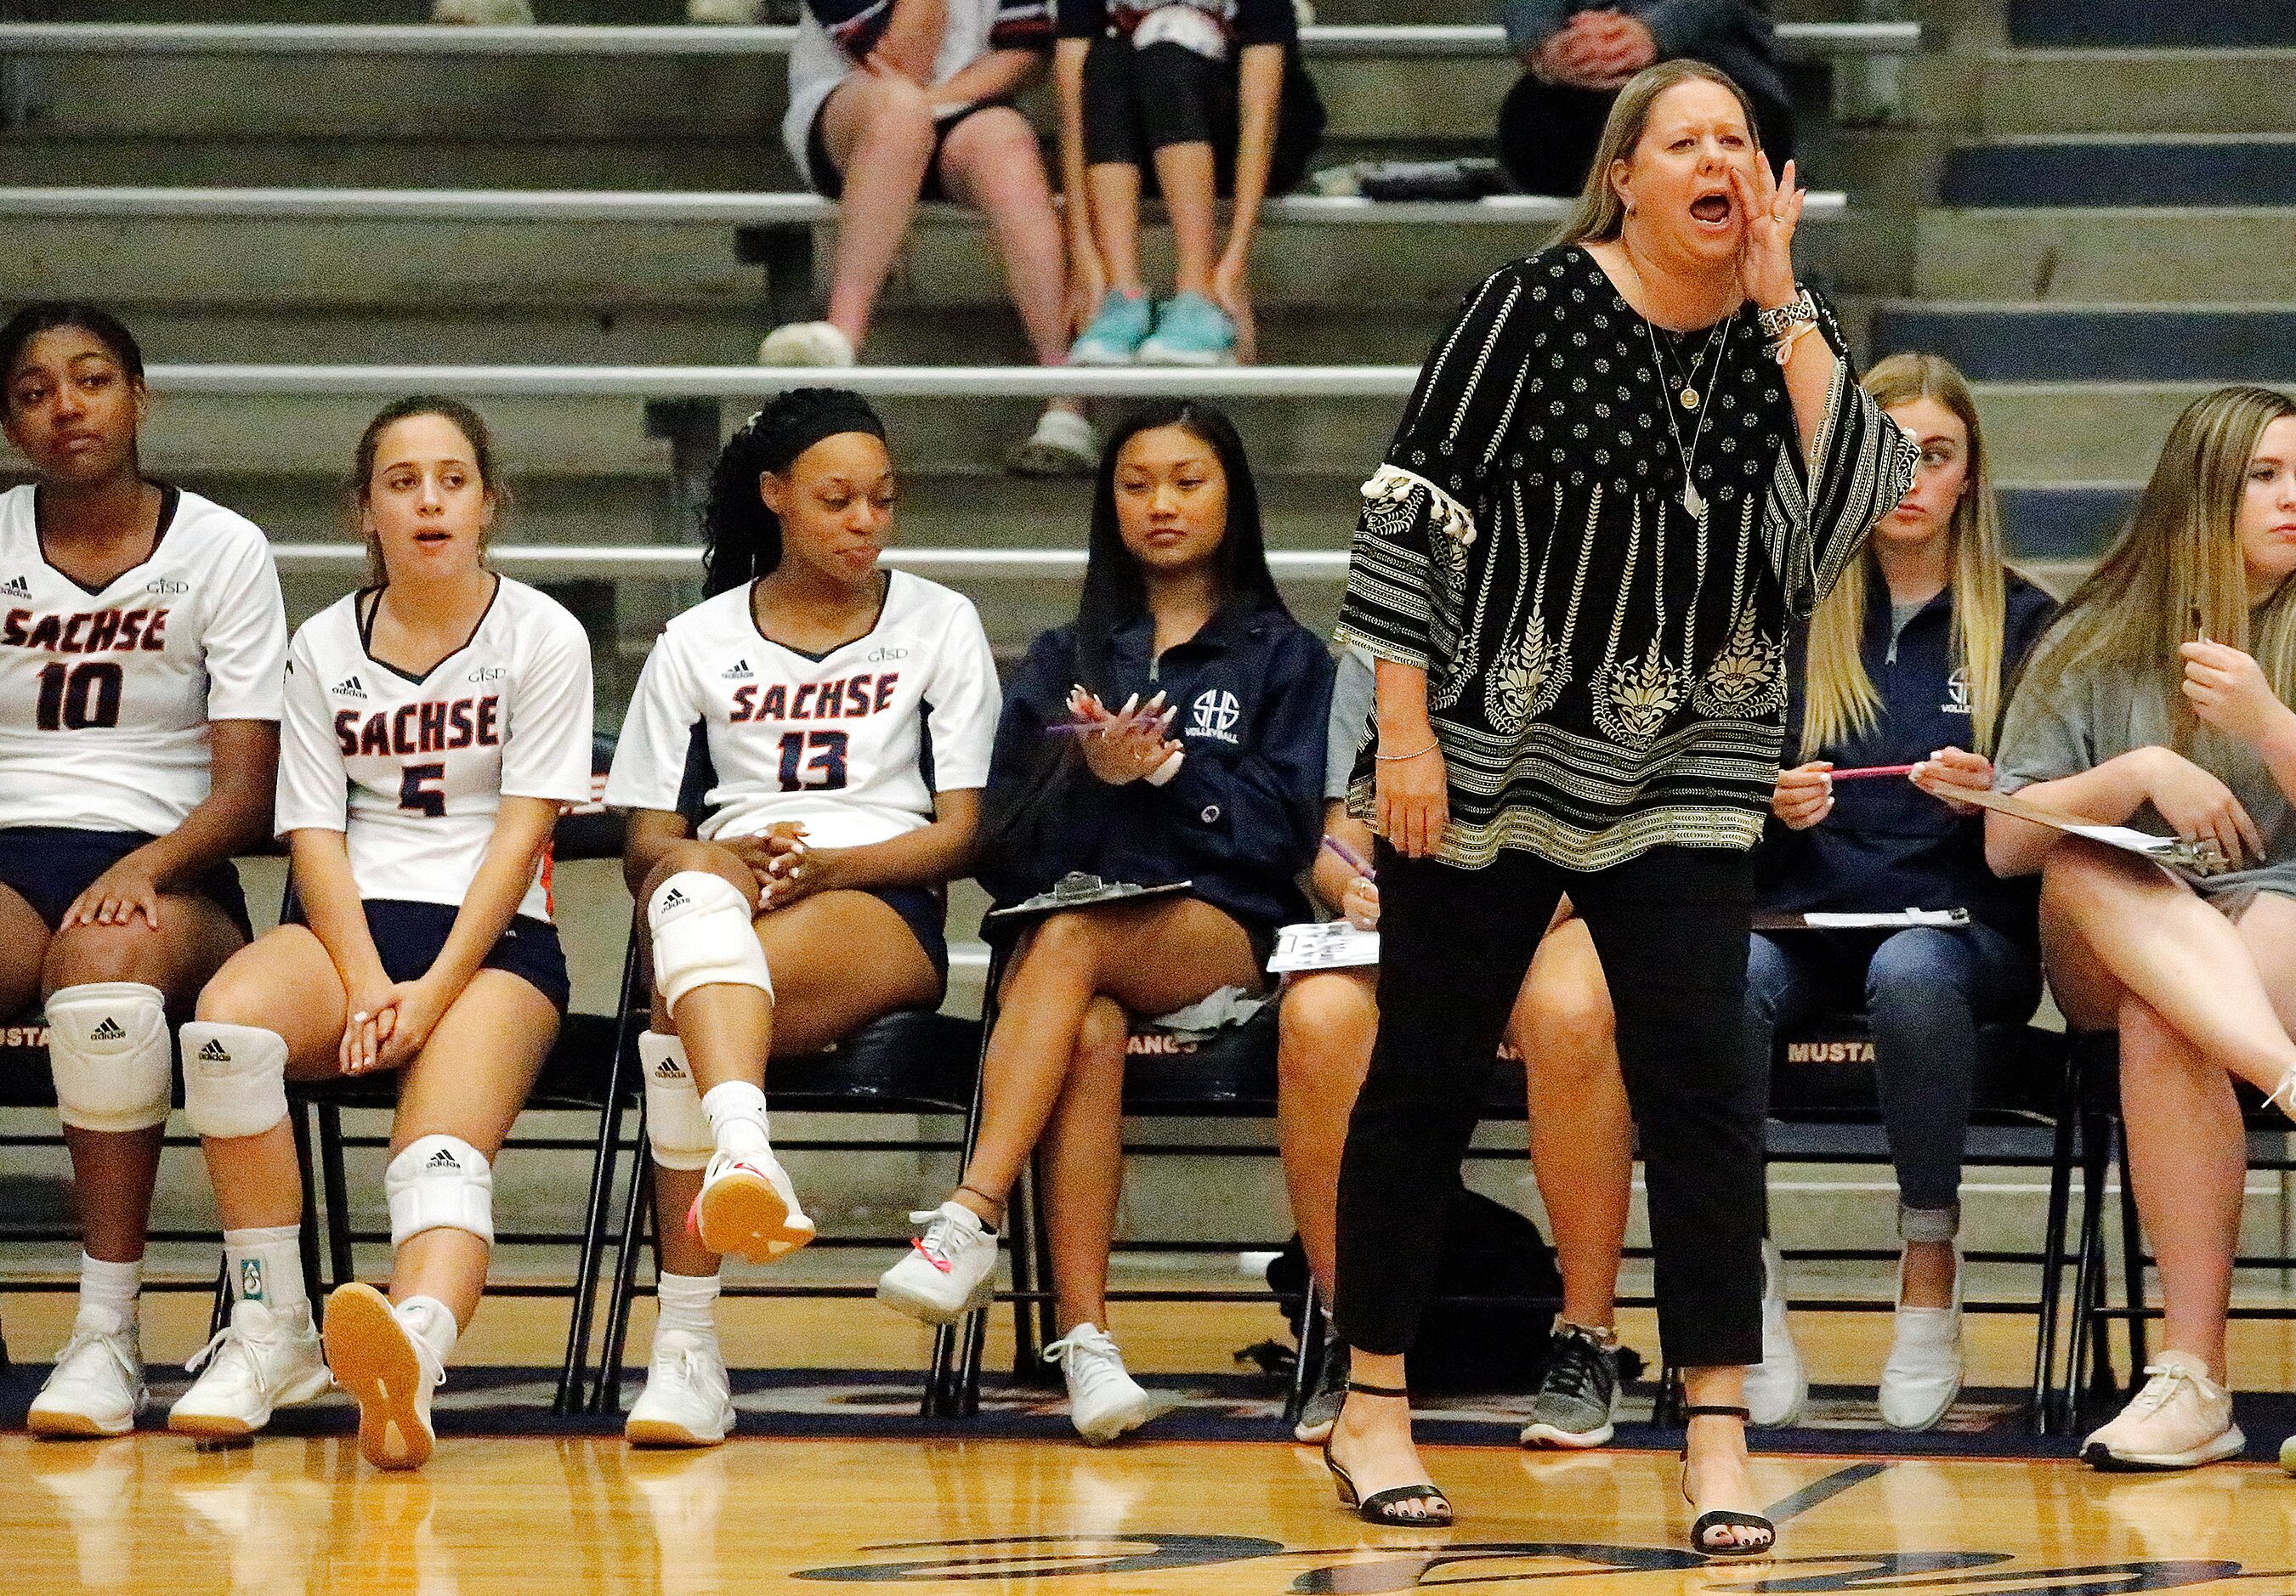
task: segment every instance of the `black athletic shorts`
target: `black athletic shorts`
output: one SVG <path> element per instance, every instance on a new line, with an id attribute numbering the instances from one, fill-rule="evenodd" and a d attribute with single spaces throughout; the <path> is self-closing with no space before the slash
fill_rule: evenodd
<path id="1" fill-rule="evenodd" d="M 1222 195 L 1231 194 L 1240 127 L 1238 67 L 1233 61 L 1211 59 L 1176 43 L 1161 41 L 1139 48 L 1123 37 L 1095 38 L 1086 55 L 1082 93 L 1085 153 L 1086 165 L 1121 164 L 1140 168 L 1144 193 L 1158 192 L 1152 153 L 1168 145 L 1208 143 L 1213 150 L 1217 190 Z M 1285 194 L 1303 179 L 1322 137 L 1326 115 L 1314 86 L 1293 56 L 1288 59 L 1266 186 L 1268 195 Z"/>
<path id="2" fill-rule="evenodd" d="M 47 827 L 0 828 L 0 883 L 22 896 L 53 933 L 65 911 L 86 888 L 124 857 L 155 839 L 151 834 Z M 210 899 L 247 935 L 251 936 L 251 926 L 242 888 L 234 863 L 223 860 L 178 890 Z"/>
<path id="3" fill-rule="evenodd" d="M 953 199 L 943 180 L 940 169 L 941 153 L 951 133 L 966 119 L 980 111 L 1010 102 L 993 100 L 966 105 L 948 111 L 936 119 L 934 143 L 919 199 L 928 202 L 946 202 Z M 843 179 L 826 146 L 823 127 L 829 100 L 825 98 L 808 128 L 807 143 L 807 178 L 816 192 L 833 201 L 841 197 Z"/>
<path id="4" fill-rule="evenodd" d="M 365 900 L 364 906 L 368 927 L 387 975 L 394 983 L 417 980 L 430 970 L 448 938 L 458 910 L 453 905 L 405 900 Z M 529 982 L 562 1014 L 568 1006 L 571 986 L 558 931 L 552 923 L 522 914 L 515 916 L 482 962 L 481 968 L 504 970 Z"/>
<path id="5" fill-rule="evenodd" d="M 861 888 L 884 902 L 899 915 L 926 954 L 945 987 L 950 962 L 946 934 L 946 903 L 940 893 L 920 886 L 889 886 Z"/>

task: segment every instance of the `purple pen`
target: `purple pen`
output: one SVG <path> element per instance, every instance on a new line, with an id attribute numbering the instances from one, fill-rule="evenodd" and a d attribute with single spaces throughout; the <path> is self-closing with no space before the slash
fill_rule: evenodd
<path id="1" fill-rule="evenodd" d="M 1367 880 L 1376 882 L 1377 875 L 1374 868 L 1339 839 L 1327 834 L 1322 839 L 1323 846 Z"/>

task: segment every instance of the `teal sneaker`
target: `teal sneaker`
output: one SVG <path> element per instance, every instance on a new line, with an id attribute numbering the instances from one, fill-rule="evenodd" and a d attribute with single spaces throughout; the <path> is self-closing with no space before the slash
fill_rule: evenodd
<path id="1" fill-rule="evenodd" d="M 1142 343 L 1151 333 L 1153 312 L 1146 297 L 1111 290 L 1104 295 L 1092 320 L 1071 346 L 1067 357 L 1068 364 L 1085 366 L 1116 366 L 1132 364 Z"/>
<path id="2" fill-rule="evenodd" d="M 1184 292 L 1163 303 L 1154 330 L 1138 347 L 1136 358 L 1144 364 L 1206 366 L 1233 364 L 1235 357 L 1236 327 L 1229 316 L 1207 297 Z"/>

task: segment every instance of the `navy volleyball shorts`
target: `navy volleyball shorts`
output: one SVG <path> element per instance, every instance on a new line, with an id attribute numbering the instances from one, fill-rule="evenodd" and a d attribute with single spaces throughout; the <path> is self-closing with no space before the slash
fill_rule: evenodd
<path id="1" fill-rule="evenodd" d="M 56 929 L 64 913 L 86 888 L 124 857 L 155 839 L 151 834 L 47 827 L 0 828 L 0 884 L 20 895 L 52 932 Z M 251 936 L 251 926 L 240 880 L 233 863 L 223 860 L 180 890 L 212 900 L 239 928 L 243 935 Z"/>
<path id="2" fill-rule="evenodd" d="M 457 912 L 454 905 L 405 900 L 366 900 L 364 907 L 369 929 L 386 973 L 393 982 L 413 981 L 425 975 L 450 935 Z M 504 970 L 523 979 L 542 994 L 561 1014 L 567 1009 L 571 987 L 558 930 L 551 922 L 517 914 L 481 962 L 481 968 Z"/>
<path id="3" fill-rule="evenodd" d="M 946 904 L 940 894 L 923 887 L 909 885 L 871 887 L 861 889 L 886 903 L 899 916 L 915 937 L 944 986 L 949 972 L 949 952 L 946 937 Z"/>

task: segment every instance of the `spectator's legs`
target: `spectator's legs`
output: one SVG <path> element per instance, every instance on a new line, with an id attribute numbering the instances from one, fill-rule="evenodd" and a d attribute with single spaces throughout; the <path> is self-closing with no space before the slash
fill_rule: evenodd
<path id="1" fill-rule="evenodd" d="M 1529 193 L 1574 196 L 1581 191 L 1614 94 L 1543 83 L 1526 72 L 1505 98 L 1500 110 L 1496 138 L 1498 160 L 1515 186 Z"/>
<path id="2" fill-rule="evenodd" d="M 1748 1060 L 1767 1106 L 1778 1033 L 1805 1025 L 1824 1010 L 1830 1001 L 1849 1002 L 1849 992 L 1841 972 L 1841 961 L 1830 937 L 1820 933 L 1772 937 L 1758 933 L 1751 937 L 1746 986 L 1745 1044 Z"/>
<path id="3" fill-rule="evenodd" d="M 844 182 L 826 318 L 858 349 L 863 345 L 875 302 L 909 229 L 932 153 L 936 129 L 931 105 L 923 89 L 898 75 L 856 71 L 831 94 L 821 114 L 822 139 Z"/>
<path id="4" fill-rule="evenodd" d="M 1038 1164 L 1046 1186 L 1046 1218 L 1058 1328 L 1063 1335 L 1082 1322 L 1107 1328 L 1106 1290 L 1109 1259 L 1122 1181 L 1122 1095 L 1129 1019 L 1118 1004 L 1103 996 L 1088 1007 L 1073 1052 L 1071 1064 L 1041 1141 Z"/>
<path id="5" fill-rule="evenodd" d="M 1214 151 L 1209 142 L 1163 145 L 1154 151 L 1155 168 L 1174 235 L 1176 293 L 1210 294 L 1217 254 Z"/>
<path id="6" fill-rule="evenodd" d="M 1134 79 L 1137 111 L 1175 237 L 1175 292 L 1209 295 L 1217 254 L 1216 216 L 1218 170 L 1214 147 L 1218 79 L 1232 76 L 1235 69 L 1226 62 L 1214 62 L 1176 44 L 1162 42 L 1135 52 Z"/>
<path id="7" fill-rule="evenodd" d="M 1126 162 L 1095 163 L 1087 168 L 1086 180 L 1094 237 L 1111 289 L 1135 296 L 1145 291 L 1138 255 L 1139 209 L 1143 180 L 1138 168 Z"/>
<path id="8" fill-rule="evenodd" d="M 1340 1166 L 1350 1114 L 1367 1070 L 1379 1021 L 1376 970 L 1336 970 L 1302 974 L 1291 979 L 1279 1007 L 1277 1134 L 1290 1206 L 1312 1276 L 1328 1305 L 1335 1285 L 1336 1212 Z"/>
<path id="9" fill-rule="evenodd" d="M 1958 1230 L 1960 1173 L 1975 1072 L 1980 1018 L 2029 1012 L 2038 994 L 2030 954 L 1991 927 L 1973 925 L 1957 931 L 1919 927 L 1892 935 L 1876 949 L 1866 971 L 1866 1004 L 1875 1042 L 1882 1109 L 1897 1171 L 1901 1204 L 1911 1215 L 1906 1231 L 1951 1234 Z M 1950 1240 L 1906 1240 L 1902 1305 L 1941 1308 L 1952 1305 L 1956 1259 Z"/>
<path id="10" fill-rule="evenodd" d="M 994 105 L 966 117 L 951 129 L 941 149 L 939 170 L 952 196 L 988 217 L 1002 258 L 1011 293 L 1038 364 L 1061 364 L 1066 351 L 1064 252 L 1050 186 L 1035 135 L 1017 110 Z"/>
<path id="11" fill-rule="evenodd" d="M 1511 1017 L 1509 1037 L 1524 1061 L 1529 1090 L 1529 1158 L 1550 1224 L 1563 1284 L 1562 1316 L 1571 1323 L 1597 1330 L 1613 1328 L 1617 1281 L 1630 1206 L 1635 1133 L 1615 1047 L 1615 1020 L 1602 966 L 1584 921 L 1573 918 L 1549 930 L 1533 960 Z"/>

